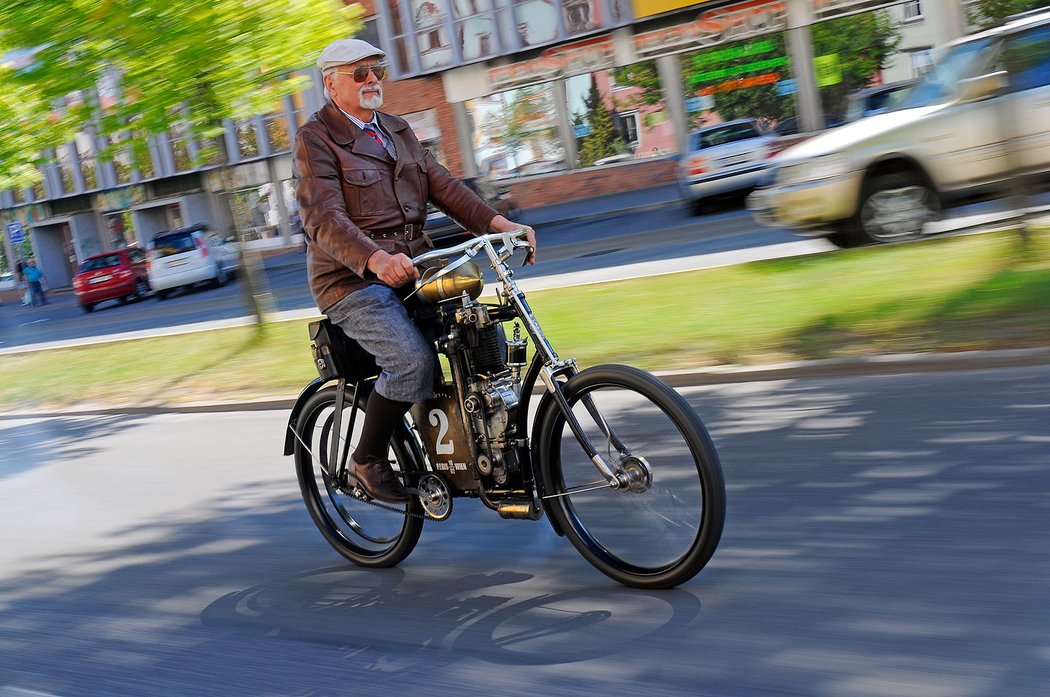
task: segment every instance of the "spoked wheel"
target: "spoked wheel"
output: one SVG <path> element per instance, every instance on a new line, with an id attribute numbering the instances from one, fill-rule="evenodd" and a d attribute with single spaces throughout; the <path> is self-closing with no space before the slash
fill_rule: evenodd
<path id="1" fill-rule="evenodd" d="M 586 369 L 566 382 L 563 388 L 572 411 L 603 458 L 615 470 L 622 469 L 633 483 L 622 490 L 599 486 L 605 482 L 572 433 L 561 411 L 554 406 L 547 411 L 539 434 L 540 473 L 551 514 L 580 553 L 601 572 L 625 585 L 646 588 L 669 588 L 691 579 L 706 565 L 716 549 L 723 528 L 725 505 L 724 481 L 716 451 L 700 419 L 680 395 L 648 373 L 627 366 L 607 365 Z"/>
<path id="2" fill-rule="evenodd" d="M 407 505 L 382 504 L 383 508 L 355 498 L 348 487 L 339 485 L 332 479 L 336 469 L 330 466 L 330 451 L 336 402 L 336 388 L 332 387 L 316 393 L 305 405 L 298 423 L 294 457 L 302 495 L 313 520 L 328 542 L 344 557 L 361 566 L 386 567 L 395 565 L 408 556 L 418 542 L 423 524 L 422 511 L 418 498 L 412 497 Z M 418 470 L 421 456 L 411 440 L 407 429 L 398 429 L 391 441 L 388 456 L 403 482 L 406 469 Z M 347 440 L 351 414 L 355 411 L 353 433 L 349 435 L 349 454 L 354 451 L 363 424 L 366 395 L 355 395 L 348 389 L 344 402 L 338 446 L 341 451 Z"/>

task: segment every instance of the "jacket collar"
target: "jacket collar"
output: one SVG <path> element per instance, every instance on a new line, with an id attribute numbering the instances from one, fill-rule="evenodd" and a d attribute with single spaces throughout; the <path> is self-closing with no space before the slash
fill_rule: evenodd
<path id="1" fill-rule="evenodd" d="M 353 153 L 389 160 L 389 156 L 384 149 L 380 147 L 354 123 L 332 102 L 327 102 L 318 112 L 318 118 L 325 126 L 333 141 L 343 146 L 349 146 Z M 404 142 L 399 132 L 408 128 L 407 122 L 397 117 L 376 111 L 377 120 L 384 131 L 391 136 L 395 150 L 398 156 L 398 172 L 400 169 L 400 162 L 404 149 Z"/>

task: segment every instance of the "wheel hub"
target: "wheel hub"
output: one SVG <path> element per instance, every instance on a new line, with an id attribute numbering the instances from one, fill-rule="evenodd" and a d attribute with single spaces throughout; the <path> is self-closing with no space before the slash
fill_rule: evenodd
<path id="1" fill-rule="evenodd" d="M 418 496 L 424 510 L 428 517 L 439 521 L 447 519 L 451 515 L 452 507 L 452 498 L 447 485 L 437 474 L 427 473 L 420 478 L 417 484 Z"/>
<path id="2" fill-rule="evenodd" d="M 617 479 L 620 483 L 620 488 L 631 493 L 642 493 L 648 490 L 652 484 L 652 471 L 648 463 L 644 458 L 636 456 L 628 456 L 621 461 Z"/>

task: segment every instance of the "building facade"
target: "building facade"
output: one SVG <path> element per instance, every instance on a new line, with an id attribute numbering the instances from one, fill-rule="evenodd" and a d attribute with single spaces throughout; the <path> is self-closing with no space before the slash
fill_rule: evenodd
<path id="1" fill-rule="evenodd" d="M 523 208 L 674 182 L 676 159 L 690 129 L 721 121 L 729 103 L 746 103 L 751 90 L 779 101 L 779 115 L 796 116 L 807 131 L 819 129 L 842 78 L 837 55 L 814 55 L 810 29 L 815 23 L 849 19 L 873 11 L 889 12 L 903 33 L 902 49 L 872 81 L 891 81 L 919 74 L 932 49 L 964 32 L 960 0 L 752 0 L 693 2 L 678 0 L 364 0 L 366 23 L 360 35 L 386 50 L 390 67 L 384 110 L 405 116 L 420 138 L 455 175 L 499 178 Z M 209 162 L 200 145 L 175 132 L 153 138 L 149 157 L 135 168 L 125 158 L 103 163 L 95 154 L 108 145 L 88 131 L 51 153 L 42 184 L 32 189 L 0 192 L 0 220 L 6 228 L 3 249 L 7 261 L 34 255 L 53 288 L 69 285 L 80 259 L 132 243 L 144 246 L 159 232 L 199 222 L 262 246 L 293 244 L 299 227 L 291 180 L 290 146 L 295 131 L 324 101 L 318 74 L 306 91 L 285 98 L 274 112 L 225 126 L 230 165 L 224 170 Z M 600 134 L 594 126 L 595 93 L 612 121 L 613 131 Z"/>

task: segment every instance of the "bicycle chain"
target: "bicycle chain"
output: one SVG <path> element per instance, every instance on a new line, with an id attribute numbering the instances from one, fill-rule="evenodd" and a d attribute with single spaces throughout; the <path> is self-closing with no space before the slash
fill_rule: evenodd
<path id="1" fill-rule="evenodd" d="M 369 497 L 364 492 L 360 487 L 356 486 L 349 493 L 350 497 L 356 500 L 376 507 L 385 510 L 411 517 L 438 522 L 443 522 L 449 519 L 451 513 L 442 518 L 435 517 L 425 512 L 425 507 L 423 514 L 413 512 L 406 509 L 401 509 Z M 450 499 L 449 503 L 450 509 L 452 504 Z"/>

